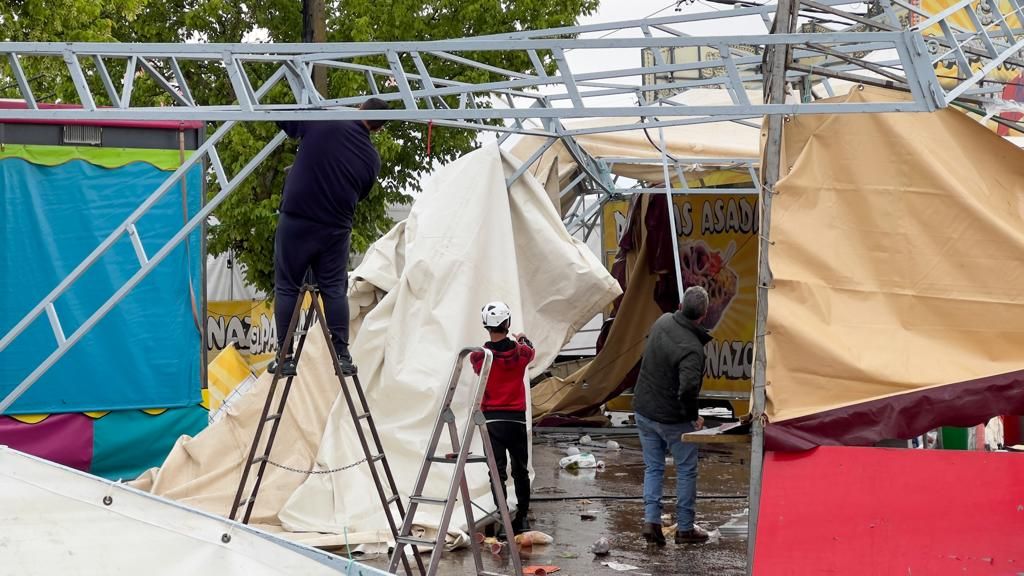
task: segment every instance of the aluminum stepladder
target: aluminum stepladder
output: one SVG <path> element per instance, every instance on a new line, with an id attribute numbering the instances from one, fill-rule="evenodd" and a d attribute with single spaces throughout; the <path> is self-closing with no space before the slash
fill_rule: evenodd
<path id="1" fill-rule="evenodd" d="M 406 513 L 363 390 L 357 375 L 347 377 L 343 375 L 319 299 L 319 291 L 314 285 L 305 284 L 300 291 L 283 346 L 278 352 L 277 365 L 247 458 L 229 516 L 234 521 L 239 510 L 244 507 L 242 522 L 248 524 L 270 456 L 294 377 L 285 377 L 285 383 L 273 412 L 271 412 L 278 383 L 282 378 L 281 369 L 284 351 L 290 350 L 293 340 L 298 336 L 293 359 L 299 365 L 306 339 L 314 321 L 321 326 L 329 352 L 334 361 L 334 368 L 368 466 L 387 519 L 392 536 L 397 538 L 399 525 L 396 521 L 392 505 L 396 506 L 398 517 L 404 518 Z M 311 298 L 309 308 L 301 327 L 297 330 L 304 300 L 308 294 Z M 254 482 L 248 497 L 243 498 L 252 468 L 258 464 Z M 270 423 L 270 431 L 263 449 L 256 455 L 267 423 Z M 413 550 L 419 574 L 424 574 L 425 568 L 418 552 Z M 407 558 L 402 558 L 406 574 L 413 574 Z M 385 484 L 378 469 L 378 463 L 383 470 Z M 369 440 L 364 427 L 369 428 Z M 355 400 L 348 380 L 356 396 Z"/>
<path id="2" fill-rule="evenodd" d="M 491 446 L 485 418 L 480 408 L 493 357 L 491 351 L 483 348 L 465 348 L 459 353 L 448 384 L 415 485 L 410 495 L 409 506 L 389 563 L 389 572 L 396 573 L 400 560 L 405 561 L 405 547 L 410 546 L 415 554 L 416 546 L 433 546 L 427 570 L 427 576 L 435 576 L 444 548 L 445 540 L 457 497 L 462 501 L 469 529 L 473 532 L 474 520 L 471 500 L 465 474 L 465 466 L 469 463 L 486 463 L 489 469 L 493 493 L 498 495 L 498 514 L 507 535 L 513 534 L 509 511 Z M 481 352 L 484 356 L 466 425 L 460 437 L 455 424 L 456 418 L 451 405 L 457 389 L 465 358 L 475 352 Z M 420 505 L 443 506 L 442 517 L 435 540 L 420 539 L 412 536 L 416 512 Z M 425 497 L 423 493 L 432 464 L 454 465 L 454 470 L 446 497 L 442 498 Z M 483 569 L 480 543 L 473 537 L 470 544 L 478 576 L 502 576 Z M 519 554 L 513 540 L 508 547 L 514 576 L 520 576 L 522 572 Z M 454 453 L 443 455 L 436 454 L 441 435 L 446 427 Z M 470 451 L 475 431 L 479 431 L 484 455 L 473 455 Z"/>

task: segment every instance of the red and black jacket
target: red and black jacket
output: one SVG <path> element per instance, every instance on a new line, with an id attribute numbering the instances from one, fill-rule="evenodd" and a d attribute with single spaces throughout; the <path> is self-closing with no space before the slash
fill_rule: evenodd
<path id="1" fill-rule="evenodd" d="M 509 338 L 496 342 L 488 342 L 483 345 L 492 352 L 493 358 L 481 406 L 483 413 L 490 419 L 511 419 L 525 422 L 526 404 L 525 376 L 528 367 L 535 357 L 535 351 L 530 341 L 523 337 L 517 342 Z M 474 352 L 470 358 L 475 373 L 479 374 L 485 355 L 481 352 Z"/>

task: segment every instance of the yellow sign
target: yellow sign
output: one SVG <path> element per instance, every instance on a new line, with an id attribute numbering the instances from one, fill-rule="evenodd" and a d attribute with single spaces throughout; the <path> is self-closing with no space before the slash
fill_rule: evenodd
<path id="1" fill-rule="evenodd" d="M 234 342 L 242 356 L 255 371 L 264 368 L 272 359 L 277 349 L 277 338 L 273 309 L 264 301 L 210 301 L 208 305 L 206 344 L 208 351 L 219 352 Z"/>
<path id="2" fill-rule="evenodd" d="M 734 392 L 742 394 L 749 392 L 753 363 L 753 347 L 756 307 L 758 209 L 755 196 L 723 193 L 714 195 L 674 196 L 676 226 L 684 286 L 701 285 L 707 289 L 712 302 L 705 323 L 714 339 L 706 346 L 705 391 Z M 604 251 L 613 258 L 626 223 L 628 201 L 606 203 L 604 215 Z"/>

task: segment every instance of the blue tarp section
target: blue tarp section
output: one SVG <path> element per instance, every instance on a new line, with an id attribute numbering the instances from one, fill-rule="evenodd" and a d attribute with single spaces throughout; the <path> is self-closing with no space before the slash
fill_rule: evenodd
<path id="1" fill-rule="evenodd" d="M 189 272 L 199 307 L 202 258 L 198 231 L 190 236 L 190 259 L 183 242 L 27 392 L 13 406 L 7 413 L 41 413 L 193 406 L 200 401 L 200 336 L 194 321 L 189 289 Z M 78 159 L 52 167 L 36 165 L 16 158 L 0 160 L 0 334 L 5 334 L 88 255 L 168 177 L 168 173 L 140 161 L 109 170 Z M 56 310 L 68 338 L 141 267 L 130 240 L 126 235 L 57 300 Z M 56 348 L 56 340 L 45 313 L 0 354 L 0 397 L 6 395 Z M 181 185 L 176 186 L 136 224 L 148 256 L 152 257 L 181 227 L 185 219 Z M 198 166 L 189 175 L 187 183 L 187 211 L 193 216 L 201 207 L 202 173 Z"/>

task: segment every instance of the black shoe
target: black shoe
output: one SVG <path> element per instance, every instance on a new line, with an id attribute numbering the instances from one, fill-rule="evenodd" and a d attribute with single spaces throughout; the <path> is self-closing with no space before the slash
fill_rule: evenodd
<path id="1" fill-rule="evenodd" d="M 338 362 L 340 366 L 342 375 L 345 376 L 352 376 L 358 374 L 358 368 L 354 365 L 352 357 L 346 353 L 338 353 Z"/>
<path id="2" fill-rule="evenodd" d="M 525 516 L 515 516 L 511 522 L 514 535 L 518 535 L 527 532 L 531 529 L 529 521 Z"/>
<path id="3" fill-rule="evenodd" d="M 297 375 L 297 364 L 292 356 L 287 356 L 281 364 L 281 377 L 293 377 Z M 276 373 L 277 369 L 277 361 L 275 358 L 268 366 L 268 371 L 272 374 Z"/>
<path id="4" fill-rule="evenodd" d="M 660 547 L 666 546 L 666 541 L 661 524 L 645 523 L 641 531 L 641 535 L 647 542 L 655 544 Z"/>

